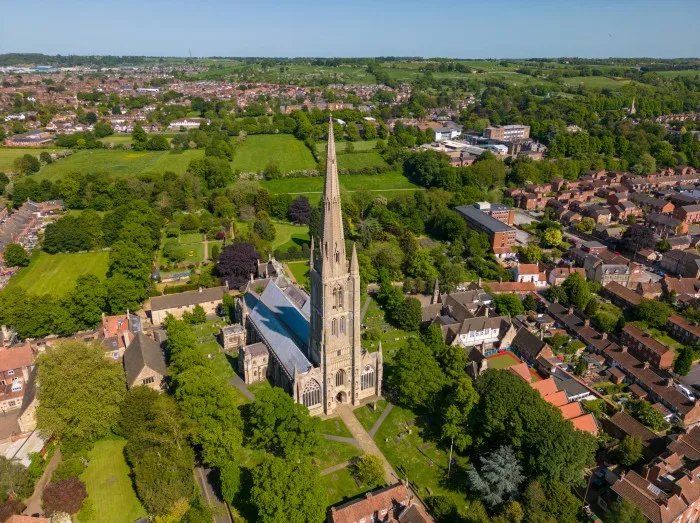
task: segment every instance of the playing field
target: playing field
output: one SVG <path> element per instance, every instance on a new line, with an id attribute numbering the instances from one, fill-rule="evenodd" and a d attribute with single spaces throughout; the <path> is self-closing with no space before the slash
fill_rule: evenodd
<path id="1" fill-rule="evenodd" d="M 506 369 L 522 362 L 513 354 L 509 352 L 504 352 L 498 354 L 487 357 L 488 363 L 488 368 L 497 369 Z"/>
<path id="2" fill-rule="evenodd" d="M 71 253 L 51 255 L 41 251 L 32 256 L 29 266 L 21 269 L 16 275 L 11 278 L 6 288 L 21 287 L 31 294 L 41 295 L 49 293 L 54 296 L 64 295 L 73 289 L 78 277 L 85 274 L 93 274 L 104 279 L 108 269 L 109 251 L 100 251 L 85 253 Z"/>
<path id="3" fill-rule="evenodd" d="M 0 148 L 0 172 L 7 172 L 13 170 L 13 163 L 15 159 L 26 154 L 30 154 L 35 157 L 38 158 L 41 152 L 55 152 L 57 149 L 27 148 L 17 148 L 14 147 L 10 148 Z"/>
<path id="4" fill-rule="evenodd" d="M 258 135 L 248 136 L 245 141 L 237 147 L 232 167 L 244 173 L 257 172 L 264 170 L 272 161 L 276 162 L 282 172 L 311 169 L 315 168 L 316 164 L 311 153 L 304 143 L 290 135 L 281 135 Z"/>
<path id="5" fill-rule="evenodd" d="M 81 523 L 119 523 L 135 521 L 146 516 L 146 511 L 141 505 L 133 489 L 129 469 L 124 458 L 123 452 L 126 441 L 120 438 L 114 438 L 97 441 L 94 447 L 89 453 L 89 463 L 80 478 L 86 485 L 89 500 L 92 504 L 94 517 L 89 519 L 77 515 Z"/>
<path id="6" fill-rule="evenodd" d="M 34 177 L 38 180 L 48 179 L 54 181 L 72 172 L 86 173 L 105 172 L 115 176 L 126 177 L 135 176 L 147 172 L 162 173 L 166 171 L 172 171 L 178 174 L 184 174 L 191 160 L 204 156 L 204 150 L 189 150 L 179 153 L 164 151 L 157 151 L 139 152 L 126 150 L 83 150 L 77 152 L 69 157 L 55 162 L 46 166 Z"/>

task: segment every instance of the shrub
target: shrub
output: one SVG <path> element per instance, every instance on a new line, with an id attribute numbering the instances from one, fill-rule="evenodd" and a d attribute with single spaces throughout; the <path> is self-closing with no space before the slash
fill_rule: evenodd
<path id="1" fill-rule="evenodd" d="M 52 478 L 53 481 L 58 481 L 73 478 L 78 478 L 85 468 L 82 458 L 75 458 L 75 457 L 61 462 L 53 473 Z"/>

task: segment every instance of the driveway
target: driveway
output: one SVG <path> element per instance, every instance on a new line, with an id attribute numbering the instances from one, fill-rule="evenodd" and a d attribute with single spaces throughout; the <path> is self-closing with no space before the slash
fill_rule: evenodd
<path id="1" fill-rule="evenodd" d="M 694 363 L 689 373 L 685 376 L 679 378 L 679 381 L 684 384 L 692 387 L 692 385 L 700 385 L 700 363 Z M 699 392 L 694 389 L 690 388 L 695 393 Z"/>

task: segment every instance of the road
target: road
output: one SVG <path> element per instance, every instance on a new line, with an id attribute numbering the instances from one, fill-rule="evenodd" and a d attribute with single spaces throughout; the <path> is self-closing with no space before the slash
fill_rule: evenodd
<path id="1" fill-rule="evenodd" d="M 233 523 L 233 519 L 226 505 L 219 497 L 217 493 L 218 489 L 216 475 L 213 470 L 202 467 L 195 467 L 195 473 L 196 479 L 203 497 L 212 509 L 214 513 L 213 519 L 214 523 Z"/>

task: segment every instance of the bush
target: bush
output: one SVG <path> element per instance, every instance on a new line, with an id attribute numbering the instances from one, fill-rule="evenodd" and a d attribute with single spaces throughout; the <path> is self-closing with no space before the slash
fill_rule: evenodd
<path id="1" fill-rule="evenodd" d="M 355 460 L 350 467 L 351 474 L 355 477 L 367 487 L 381 485 L 384 481 L 384 470 L 381 458 L 370 454 L 366 454 Z"/>
<path id="2" fill-rule="evenodd" d="M 52 478 L 51 476 L 52 481 L 58 481 L 73 478 L 79 478 L 85 468 L 85 465 L 82 458 L 75 458 L 75 457 L 61 462 L 53 473 Z"/>
<path id="3" fill-rule="evenodd" d="M 44 512 L 47 516 L 51 516 L 55 513 L 60 512 L 64 512 L 70 514 L 75 514 L 81 509 L 83 502 L 87 496 L 85 484 L 75 478 L 68 479 L 49 483 L 45 488 L 42 495 L 42 499 Z"/>

